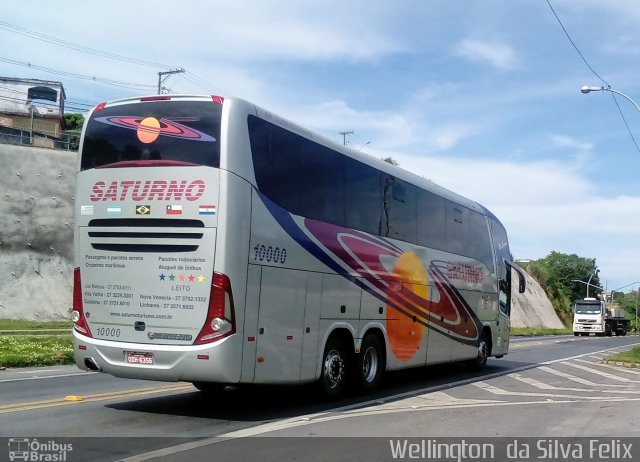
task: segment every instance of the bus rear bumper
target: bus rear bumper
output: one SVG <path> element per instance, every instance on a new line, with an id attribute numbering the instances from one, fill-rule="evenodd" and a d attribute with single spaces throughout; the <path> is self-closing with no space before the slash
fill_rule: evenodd
<path id="1" fill-rule="evenodd" d="M 206 345 L 191 345 L 187 346 L 134 344 L 93 339 L 74 332 L 73 336 L 74 356 L 77 367 L 83 370 L 99 371 L 118 377 L 147 380 L 170 381 L 236 383 L 240 380 L 241 363 L 234 336 Z"/>

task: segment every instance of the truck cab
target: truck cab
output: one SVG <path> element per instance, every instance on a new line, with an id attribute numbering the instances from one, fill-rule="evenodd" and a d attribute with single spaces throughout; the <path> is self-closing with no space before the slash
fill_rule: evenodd
<path id="1" fill-rule="evenodd" d="M 576 301 L 574 306 L 573 327 L 573 332 L 575 336 L 581 335 L 586 337 L 591 333 L 598 335 L 603 335 L 606 331 L 606 323 L 604 318 L 606 314 L 606 306 L 604 301 L 594 298 L 585 298 Z"/>
<path id="2" fill-rule="evenodd" d="M 615 307 L 608 308 L 605 302 L 599 299 L 593 298 L 587 298 L 576 301 L 574 308 L 573 327 L 573 332 L 575 336 L 581 335 L 586 336 L 593 332 L 597 336 L 610 336 L 614 334 L 624 336 L 628 332 L 630 320 L 626 319 L 622 309 Z"/>

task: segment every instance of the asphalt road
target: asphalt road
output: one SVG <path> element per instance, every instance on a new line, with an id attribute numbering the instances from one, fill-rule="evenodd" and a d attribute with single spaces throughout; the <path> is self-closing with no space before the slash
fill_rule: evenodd
<path id="1" fill-rule="evenodd" d="M 319 400 L 311 386 L 287 387 L 229 387 L 218 396 L 205 396 L 188 384 L 125 380 L 95 373 L 84 373 L 71 366 L 0 371 L 0 437 L 6 437 L 8 451 L 17 447 L 19 438 L 37 438 L 46 451 L 67 443 L 74 447 L 66 455 L 66 460 L 163 460 L 249 460 L 251 451 L 259 452 L 260 460 L 353 460 L 354 447 L 369 460 L 391 460 L 388 438 L 483 438 L 548 437 L 637 436 L 640 413 L 640 370 L 623 369 L 599 363 L 604 355 L 640 343 L 640 337 L 590 337 L 556 336 L 540 338 L 513 338 L 509 355 L 501 359 L 490 359 L 486 370 L 481 373 L 470 372 L 461 365 L 438 366 L 388 374 L 380 390 L 372 395 L 329 403 Z M 0 459 L 9 454 L 0 445 Z"/>

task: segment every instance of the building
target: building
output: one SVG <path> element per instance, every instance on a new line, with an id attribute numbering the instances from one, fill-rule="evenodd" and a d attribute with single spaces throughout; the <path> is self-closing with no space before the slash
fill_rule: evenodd
<path id="1" fill-rule="evenodd" d="M 56 143 L 60 141 L 65 127 L 64 116 L 65 92 L 61 82 L 7 77 L 0 77 L 0 139 L 5 142 L 10 142 L 45 147 L 54 147 Z"/>

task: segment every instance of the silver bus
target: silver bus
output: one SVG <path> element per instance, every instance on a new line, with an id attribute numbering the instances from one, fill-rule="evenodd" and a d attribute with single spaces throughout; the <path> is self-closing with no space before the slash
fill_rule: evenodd
<path id="1" fill-rule="evenodd" d="M 331 398 L 352 387 L 364 392 L 375 389 L 385 371 L 456 361 L 483 368 L 489 357 L 508 354 L 512 274 L 517 275 L 519 291 L 524 291 L 524 277 L 511 260 L 507 235 L 499 220 L 483 206 L 390 164 L 336 144 L 251 103 L 233 98 L 164 95 L 120 100 L 98 105 L 89 115 L 82 132 L 75 193 L 75 261 L 73 307 L 75 359 L 78 367 L 129 378 L 189 382 L 202 391 L 214 391 L 232 383 L 316 383 Z"/>

